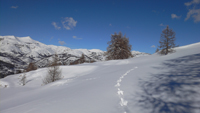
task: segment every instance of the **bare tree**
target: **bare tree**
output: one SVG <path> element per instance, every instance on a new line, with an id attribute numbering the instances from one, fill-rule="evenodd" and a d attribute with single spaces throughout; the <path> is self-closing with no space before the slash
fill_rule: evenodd
<path id="1" fill-rule="evenodd" d="M 26 74 L 25 73 L 21 75 L 23 77 L 20 79 L 20 83 L 24 86 L 26 83 Z"/>
<path id="2" fill-rule="evenodd" d="M 133 57 L 131 53 L 131 49 L 132 47 L 129 43 L 129 39 L 125 37 L 127 36 L 122 36 L 122 34 L 120 31 L 119 34 L 115 33 L 116 34 L 111 35 L 111 41 L 108 42 L 109 46 L 107 48 L 107 60 L 123 59 L 126 59 L 130 57 Z"/>
<path id="3" fill-rule="evenodd" d="M 159 43 L 160 43 L 160 46 L 158 46 L 157 51 L 160 51 L 157 53 L 160 53 L 162 55 L 167 55 L 169 53 L 174 52 L 174 49 L 173 49 L 175 46 L 175 42 L 174 44 L 175 40 L 175 33 L 171 28 L 170 30 L 168 24 L 166 28 L 166 29 L 163 30 L 161 35 Z"/>
<path id="4" fill-rule="evenodd" d="M 84 63 L 85 62 L 85 58 L 84 54 L 82 54 L 79 60 L 80 60 L 80 63 Z"/>
<path id="5" fill-rule="evenodd" d="M 56 81 L 62 79 L 61 72 L 61 70 L 59 66 L 58 59 L 58 55 L 56 54 L 53 58 L 52 64 L 51 62 L 49 68 L 48 66 L 48 71 L 46 76 L 43 80 L 43 83 L 46 84 Z"/>

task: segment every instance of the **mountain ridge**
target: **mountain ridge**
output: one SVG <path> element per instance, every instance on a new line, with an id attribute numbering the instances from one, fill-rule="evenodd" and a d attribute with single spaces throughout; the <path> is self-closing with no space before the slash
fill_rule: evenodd
<path id="1" fill-rule="evenodd" d="M 23 37 L 9 36 L 0 36 L 0 56 L 1 66 L 0 64 L 1 73 L 5 74 L 4 76 L 6 75 L 13 74 L 15 70 L 24 69 L 25 69 L 27 65 L 31 62 L 35 62 L 38 67 L 44 67 L 48 66 L 49 61 L 51 61 L 54 54 L 58 54 L 60 61 L 61 65 L 68 65 L 76 61 L 80 58 L 83 53 L 87 62 L 95 61 L 104 61 L 106 57 L 105 55 L 105 51 L 103 51 L 99 49 L 89 49 L 91 50 L 85 49 L 71 49 L 67 47 L 62 46 L 48 45 L 32 39 L 30 36 Z M 148 54 L 136 51 L 132 51 L 133 56 L 135 56 L 148 55 Z"/>

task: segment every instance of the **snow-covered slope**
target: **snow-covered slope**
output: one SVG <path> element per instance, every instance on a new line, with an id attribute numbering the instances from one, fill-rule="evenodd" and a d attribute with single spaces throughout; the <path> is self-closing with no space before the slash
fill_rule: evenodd
<path id="1" fill-rule="evenodd" d="M 1 65 L 0 66 L 0 70 L 1 76 L 9 75 L 10 74 L 14 73 L 14 71 L 19 69 L 23 69 L 31 62 L 35 62 L 38 67 L 44 67 L 48 66 L 49 62 L 50 60 L 51 62 L 52 57 L 55 53 L 58 54 L 60 62 L 63 65 L 67 65 L 74 62 L 80 58 L 83 53 L 85 56 L 86 61 L 90 62 L 91 61 L 104 61 L 105 59 L 104 51 L 97 49 L 93 49 L 89 50 L 85 49 L 71 49 L 67 47 L 62 46 L 46 45 L 40 42 L 34 40 L 29 37 L 25 37 L 5 36 L 0 36 L 0 61 Z M 142 55 L 146 53 L 137 52 L 133 52 L 134 56 L 138 55 Z"/>
<path id="2" fill-rule="evenodd" d="M 0 49 L 1 53 L 8 53 L 14 55 L 17 53 L 19 54 L 23 54 L 28 58 L 26 59 L 27 61 L 29 60 L 28 57 L 37 57 L 41 55 L 46 56 L 48 56 L 56 53 L 57 54 L 70 54 L 76 56 L 81 56 L 81 54 L 83 54 L 88 55 L 93 54 L 91 53 L 95 51 L 91 51 L 86 49 L 73 49 L 73 50 L 67 47 L 62 46 L 46 45 L 37 41 L 34 40 L 29 37 L 24 37 L 6 36 L 0 36 L 0 40 L 1 47 Z M 103 51 L 99 50 L 98 49 L 98 53 L 103 53 Z"/>
<path id="3" fill-rule="evenodd" d="M 86 63 L 78 65 L 66 66 L 61 66 L 63 79 L 43 86 L 42 80 L 46 75 L 48 69 L 44 68 L 26 73 L 27 78 L 27 82 L 25 86 L 19 85 L 20 74 L 8 76 L 0 80 L 1 87 L 0 98 L 0 113 L 62 113 L 66 112 L 73 113 L 199 113 L 200 111 L 200 55 L 200 43 L 197 43 L 189 45 L 175 48 L 176 52 L 167 55 L 161 56 L 157 54 L 123 60 L 116 60 L 92 63 L 93 64 Z"/>
<path id="4" fill-rule="evenodd" d="M 150 55 L 150 54 L 142 52 L 137 51 L 133 51 L 131 52 L 134 57 L 137 57 Z"/>
<path id="5" fill-rule="evenodd" d="M 104 54 L 104 52 L 100 50 L 90 50 L 92 51 L 85 49 L 71 49 L 67 47 L 50 45 L 46 45 L 40 42 L 34 40 L 29 37 L 24 37 L 6 36 L 0 36 L 0 60 L 1 64 L 0 68 L 1 70 L 1 74 L 6 74 L 4 75 L 12 74 L 14 70 L 18 69 L 22 69 L 26 67 L 30 62 L 36 62 L 37 67 L 46 67 L 54 54 L 58 54 L 61 64 L 65 65 L 75 61 L 80 58 L 80 57 L 83 53 L 86 57 L 86 60 L 99 61 L 101 61 L 105 59 Z"/>

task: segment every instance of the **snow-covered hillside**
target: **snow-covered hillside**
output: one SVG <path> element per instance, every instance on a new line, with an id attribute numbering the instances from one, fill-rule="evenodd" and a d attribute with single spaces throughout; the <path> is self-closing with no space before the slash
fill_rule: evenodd
<path id="1" fill-rule="evenodd" d="M 37 56 L 49 56 L 55 54 L 70 54 L 75 56 L 79 56 L 79 57 L 83 54 L 90 56 L 93 52 L 98 55 L 102 55 L 103 53 L 103 51 L 99 50 L 90 50 L 92 51 L 85 49 L 71 49 L 67 47 L 62 46 L 46 45 L 40 42 L 34 40 L 29 37 L 24 37 L 6 36 L 0 36 L 1 52 L 2 53 L 6 53 L 12 55 L 21 54 L 25 57 L 24 61 L 27 62 L 32 58 L 36 60 L 37 60 L 41 59 Z M 101 60 L 101 58 L 99 59 L 95 59 L 97 60 Z"/>
<path id="2" fill-rule="evenodd" d="M 43 68 L 26 73 L 27 78 L 27 82 L 25 86 L 19 85 L 20 74 L 8 76 L 0 80 L 1 87 L 0 96 L 0 113 L 62 113 L 66 112 L 73 113 L 199 113 L 200 111 L 200 50 L 199 52 L 200 43 L 197 43 L 189 45 L 175 48 L 176 52 L 162 56 L 156 54 L 140 57 L 136 57 L 124 60 L 116 60 L 82 64 L 78 65 L 65 66 L 61 66 L 63 79 L 43 86 L 42 80 L 47 73 L 47 69 Z"/>
<path id="3" fill-rule="evenodd" d="M 83 53 L 85 56 L 86 61 L 90 62 L 91 61 L 104 61 L 105 59 L 104 51 L 97 49 L 93 49 L 89 50 L 85 49 L 71 49 L 67 47 L 62 46 L 46 45 L 40 42 L 36 41 L 29 37 L 25 37 L 5 36 L 0 36 L 0 63 L 1 63 L 0 67 L 0 71 L 1 75 L 2 73 L 6 75 L 12 74 L 16 69 L 23 69 L 31 62 L 35 62 L 38 67 L 44 67 L 48 66 L 49 62 L 50 60 L 51 62 L 52 57 L 55 53 L 58 54 L 60 62 L 63 65 L 67 65 L 73 62 L 74 62 L 80 58 Z M 138 52 L 132 52 L 134 56 L 138 55 L 142 55 L 146 53 Z"/>

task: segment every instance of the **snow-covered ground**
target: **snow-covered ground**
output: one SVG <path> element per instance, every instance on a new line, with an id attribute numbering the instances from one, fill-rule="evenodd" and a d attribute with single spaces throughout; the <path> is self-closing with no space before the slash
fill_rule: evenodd
<path id="1" fill-rule="evenodd" d="M 20 85 L 19 80 L 21 78 L 20 74 L 12 75 L 2 79 L 0 79 L 0 113 L 76 113 L 200 113 L 200 50 L 199 52 L 200 43 L 193 44 L 176 48 L 176 52 L 165 56 L 161 56 L 157 54 L 146 56 L 136 57 L 124 60 L 115 60 L 111 61 L 97 62 L 90 64 L 86 63 L 74 66 L 61 66 L 63 79 L 43 86 L 42 80 L 46 74 L 48 69 L 44 68 L 26 73 L 27 79 L 27 83 L 24 87 Z"/>

